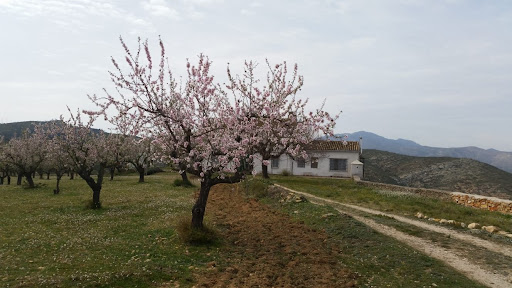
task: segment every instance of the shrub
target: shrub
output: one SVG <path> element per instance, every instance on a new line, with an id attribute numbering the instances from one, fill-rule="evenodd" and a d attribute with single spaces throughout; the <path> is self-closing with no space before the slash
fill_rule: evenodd
<path id="1" fill-rule="evenodd" d="M 181 179 L 175 179 L 173 184 L 175 185 L 173 186 L 180 187 L 194 187 L 194 185 L 189 181 L 184 181 Z"/>
<path id="2" fill-rule="evenodd" d="M 263 198 L 267 196 L 268 194 L 268 187 L 271 183 L 270 184 L 269 180 L 260 178 L 252 177 L 253 178 L 248 178 L 244 181 L 242 182 L 242 186 L 246 194 L 246 195 L 258 198 Z"/>
<path id="3" fill-rule="evenodd" d="M 289 176 L 292 174 L 287 170 L 286 169 L 282 171 L 281 174 L 283 176 Z"/>
<path id="4" fill-rule="evenodd" d="M 146 173 L 146 175 L 150 175 L 162 172 L 164 172 L 164 170 L 159 167 L 152 167 L 148 168 L 148 169 Z"/>
<path id="5" fill-rule="evenodd" d="M 207 223 L 204 223 L 202 228 L 196 228 L 192 226 L 190 217 L 182 216 L 178 222 L 176 229 L 180 240 L 184 243 L 194 245 L 203 245 L 216 244 L 219 239 L 217 232 L 213 228 L 208 227 Z"/>

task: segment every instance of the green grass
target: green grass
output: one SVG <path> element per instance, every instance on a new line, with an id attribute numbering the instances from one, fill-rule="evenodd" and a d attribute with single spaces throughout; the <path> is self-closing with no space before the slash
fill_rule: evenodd
<path id="1" fill-rule="evenodd" d="M 204 264 L 217 258 L 216 246 L 188 246 L 181 243 L 174 227 L 181 215 L 189 215 L 195 189 L 172 186 L 174 176 L 164 173 L 146 177 L 146 183 L 137 183 L 139 176 L 123 176 L 105 182 L 101 194 L 102 210 L 85 209 L 93 194 L 82 179 L 64 180 L 61 185 L 61 194 L 53 195 L 55 180 L 36 180 L 44 185 L 36 189 L 26 189 L 13 185 L 0 185 L 0 282 L 2 287 L 149 287 L 165 281 L 177 281 L 183 286 L 191 286 L 193 279 L 188 267 Z"/>
<path id="2" fill-rule="evenodd" d="M 306 192 L 315 195 L 339 201 L 343 203 L 350 203 L 387 212 L 403 215 L 413 215 L 417 212 L 421 212 L 429 217 L 449 219 L 468 224 L 474 222 L 489 226 L 490 225 L 497 226 L 504 230 L 512 232 L 512 215 L 476 209 L 459 205 L 455 203 L 430 198 L 410 196 L 402 194 L 394 195 L 371 188 L 360 185 L 351 180 L 345 179 L 321 178 L 295 177 L 290 176 L 284 177 L 277 175 L 272 175 L 272 181 L 298 191 Z"/>

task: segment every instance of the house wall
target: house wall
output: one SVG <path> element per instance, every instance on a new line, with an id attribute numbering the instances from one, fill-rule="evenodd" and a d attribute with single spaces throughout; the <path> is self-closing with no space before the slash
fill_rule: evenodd
<path id="1" fill-rule="evenodd" d="M 346 152 L 348 151 L 329 151 L 320 153 L 312 153 L 311 156 L 318 158 L 318 168 L 311 168 L 311 161 L 306 161 L 304 168 L 297 167 L 297 162 L 286 155 L 281 155 L 279 159 L 279 168 L 271 168 L 270 164 L 268 169 L 269 174 L 280 174 L 286 169 L 290 174 L 302 176 L 313 176 L 336 177 L 352 177 L 352 167 L 351 163 L 354 161 L 359 160 L 359 153 L 356 151 Z M 347 171 L 330 171 L 330 158 L 343 159 L 347 159 Z M 254 164 L 254 169 L 256 173 L 261 173 L 261 161 L 255 159 Z"/>

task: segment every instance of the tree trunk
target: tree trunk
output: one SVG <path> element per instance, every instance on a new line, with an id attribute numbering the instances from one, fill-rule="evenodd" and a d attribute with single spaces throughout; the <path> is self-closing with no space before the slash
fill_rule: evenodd
<path id="1" fill-rule="evenodd" d="M 6 177 L 3 176 L 1 177 L 0 178 L 0 185 L 3 185 L 4 183 L 4 178 Z"/>
<path id="2" fill-rule="evenodd" d="M 100 197 L 101 185 L 100 187 L 94 190 L 93 191 L 93 200 L 92 207 L 93 209 L 97 209 L 101 208 Z"/>
<path id="3" fill-rule="evenodd" d="M 195 228 L 202 228 L 206 205 L 210 189 L 212 186 L 211 180 L 206 179 L 201 182 L 201 186 L 198 198 L 192 210 L 192 226 Z"/>
<path id="4" fill-rule="evenodd" d="M 144 167 L 138 167 L 137 170 L 139 174 L 139 181 L 137 182 L 142 183 L 144 182 L 144 180 L 145 171 Z"/>
<path id="5" fill-rule="evenodd" d="M 74 172 L 71 172 L 70 175 L 70 180 L 74 180 Z"/>
<path id="6" fill-rule="evenodd" d="M 58 173 L 57 172 L 56 177 L 57 177 L 56 188 L 54 191 L 54 194 L 59 194 L 60 192 L 60 181 L 63 175 Z"/>
<path id="7" fill-rule="evenodd" d="M 22 183 L 23 174 L 19 173 L 17 176 L 17 185 L 21 185 Z"/>
<path id="8" fill-rule="evenodd" d="M 25 176 L 27 180 L 29 187 L 30 188 L 34 188 L 35 186 L 32 176 L 33 176 L 33 173 L 26 173 Z"/>
<path id="9" fill-rule="evenodd" d="M 110 181 L 113 181 L 115 172 L 115 167 L 108 168 L 110 169 Z"/>
<path id="10" fill-rule="evenodd" d="M 180 174 L 182 178 L 183 183 L 185 184 L 189 184 L 190 182 L 188 178 L 188 176 L 185 170 L 184 172 L 183 172 Z"/>
<path id="11" fill-rule="evenodd" d="M 268 166 L 263 164 L 262 165 L 262 172 L 263 178 L 268 179 L 270 178 L 268 172 Z"/>
<path id="12" fill-rule="evenodd" d="M 39 179 L 43 179 L 43 174 L 45 173 L 42 172 L 37 174 L 39 174 Z"/>
<path id="13" fill-rule="evenodd" d="M 11 178 L 9 174 L 7 177 L 7 185 L 10 185 L 11 182 Z"/>
<path id="14" fill-rule="evenodd" d="M 100 165 L 97 176 L 97 180 L 95 181 L 93 177 L 91 175 L 91 171 L 78 171 L 78 173 L 82 179 L 84 179 L 93 192 L 93 198 L 91 208 L 94 209 L 100 209 L 101 207 L 100 196 L 100 192 L 102 187 L 102 183 L 105 171 L 105 167 L 104 165 Z"/>
<path id="15" fill-rule="evenodd" d="M 47 174 L 47 178 L 45 179 L 49 180 L 50 178 L 50 172 L 45 173 Z"/>

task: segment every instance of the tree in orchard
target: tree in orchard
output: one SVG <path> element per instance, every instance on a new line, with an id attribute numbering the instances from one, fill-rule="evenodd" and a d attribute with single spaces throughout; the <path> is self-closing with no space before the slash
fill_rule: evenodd
<path id="1" fill-rule="evenodd" d="M 144 177 L 151 162 L 151 161 L 155 155 L 155 151 L 153 141 L 151 138 L 139 138 L 131 136 L 125 136 L 122 142 L 121 154 L 121 158 L 124 163 L 129 163 L 135 168 L 139 175 L 139 183 L 144 182 Z"/>
<path id="2" fill-rule="evenodd" d="M 314 112 L 306 112 L 307 100 L 296 99 L 296 95 L 304 83 L 303 76 L 298 74 L 298 67 L 296 63 L 290 77 L 286 62 L 274 65 L 266 61 L 268 69 L 266 81 L 262 86 L 259 79 L 255 76 L 256 64 L 252 62 L 245 62 L 244 72 L 241 76 L 237 75 L 233 76 L 229 67 L 227 71 L 229 80 L 227 87 L 234 95 L 236 103 L 242 110 L 248 124 L 244 127 L 251 140 L 252 152 L 261 157 L 263 178 L 269 178 L 268 165 L 272 158 L 277 158 L 283 154 L 287 154 L 293 157 L 307 158 L 304 147 L 321 134 L 332 136 L 334 127 L 339 114 L 332 117 L 321 107 Z"/>
<path id="3" fill-rule="evenodd" d="M 244 175 L 238 169 L 242 160 L 248 156 L 246 142 L 238 132 L 241 124 L 239 118 L 225 94 L 213 81 L 210 71 L 211 63 L 206 56 L 200 54 L 197 67 L 187 61 L 187 79 L 179 88 L 167 63 L 164 46 L 160 40 L 161 55 L 160 64 L 154 69 L 147 41 L 139 44 L 136 54 L 132 54 L 121 38 L 121 42 L 126 52 L 126 64 L 128 71 L 125 73 L 118 62 L 113 59 L 115 71 L 110 73 L 112 80 L 118 89 L 117 97 L 107 93 L 106 98 L 90 97 L 101 109 L 100 113 L 106 113 L 109 107 L 114 107 L 117 115 L 127 115 L 142 127 L 149 127 L 157 145 L 165 147 L 160 158 L 172 162 L 184 172 L 196 175 L 202 180 L 199 195 L 192 210 L 192 226 L 202 227 L 207 200 L 212 186 L 222 183 L 232 183 L 240 181 Z"/>
<path id="4" fill-rule="evenodd" d="M 39 168 L 47 156 L 46 141 L 46 136 L 43 131 L 39 126 L 36 126 L 33 132 L 26 130 L 21 137 L 11 138 L 10 140 L 4 148 L 4 158 L 7 164 L 12 165 L 18 173 L 18 179 L 25 177 L 30 188 L 34 188 L 35 184 L 32 177 Z"/>
<path id="5" fill-rule="evenodd" d="M 55 173 L 56 177 L 56 187 L 54 190 L 54 194 L 60 194 L 60 182 L 62 178 L 69 170 L 72 165 L 70 159 L 60 143 L 61 139 L 58 137 L 56 137 L 52 134 L 62 130 L 59 126 L 64 124 L 60 122 L 53 121 L 47 124 L 46 124 L 44 128 L 48 138 L 47 146 L 48 156 L 43 164 L 46 167 L 45 170 Z"/>
<path id="6" fill-rule="evenodd" d="M 51 137 L 55 144 L 59 152 L 64 154 L 69 160 L 70 169 L 75 172 L 86 182 L 93 192 L 93 196 L 91 208 L 96 209 L 101 207 L 100 196 L 105 170 L 115 158 L 108 136 L 102 131 L 93 131 L 91 128 L 96 118 L 91 115 L 86 123 L 82 119 L 82 115 L 78 110 L 75 116 L 70 110 L 70 119 L 66 120 L 62 117 L 60 118 L 65 124 L 52 126 L 51 133 Z"/>
<path id="7" fill-rule="evenodd" d="M 5 157 L 4 151 L 6 147 L 6 143 L 3 142 L 3 136 L 0 136 L 0 185 L 4 185 L 4 179 L 7 178 L 7 184 L 10 184 L 10 176 L 13 171 L 12 167 L 11 166 L 7 161 Z"/>

